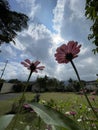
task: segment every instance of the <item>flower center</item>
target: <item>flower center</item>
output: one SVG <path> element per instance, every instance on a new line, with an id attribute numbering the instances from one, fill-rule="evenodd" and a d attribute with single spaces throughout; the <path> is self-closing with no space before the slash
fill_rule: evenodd
<path id="1" fill-rule="evenodd" d="M 36 68 L 36 66 L 32 63 L 30 67 L 31 71 L 34 71 Z"/>
<path id="2" fill-rule="evenodd" d="M 74 58 L 73 57 L 72 53 L 67 53 L 65 57 L 65 58 L 70 61 Z"/>

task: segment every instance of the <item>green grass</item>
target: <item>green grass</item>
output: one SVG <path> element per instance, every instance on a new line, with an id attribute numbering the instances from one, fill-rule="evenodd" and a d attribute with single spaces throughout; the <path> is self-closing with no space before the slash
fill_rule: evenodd
<path id="1" fill-rule="evenodd" d="M 89 107 L 85 98 L 83 95 L 79 95 L 74 93 L 68 93 L 64 92 L 66 93 L 56 92 L 50 92 L 52 93 L 46 92 L 48 93 L 41 93 L 40 102 L 52 107 L 57 110 L 60 111 L 65 114 L 67 112 L 71 111 L 75 111 L 76 113 L 75 117 L 74 118 L 71 114 L 70 118 L 74 119 L 77 123 L 77 119 L 80 119 L 81 115 L 84 119 L 89 119 L 90 120 L 89 121 L 84 120 L 86 121 L 78 122 L 78 123 L 86 129 L 84 130 L 88 130 L 91 126 L 91 123 L 96 125 L 97 124 L 98 126 L 98 121 L 97 123 L 92 121 L 91 122 L 90 119 L 95 119 L 95 118 L 91 110 L 89 112 Z M 20 97 L 21 97 L 21 92 L 19 97 L 11 99 L 10 100 L 0 101 L 0 115 L 2 115 L 10 111 L 14 102 L 18 103 L 16 102 L 19 101 Z M 35 128 L 35 130 L 38 124 L 38 120 L 39 120 L 37 116 L 37 118 L 33 115 L 33 117 L 30 113 L 24 116 L 26 117 L 24 119 L 30 123 L 31 123 L 32 128 Z M 89 99 L 90 99 L 93 106 L 93 107 L 98 108 L 98 96 L 94 96 L 95 98 L 95 102 L 92 100 L 91 99 L 92 95 L 88 95 Z M 25 94 L 26 98 L 26 101 L 29 102 L 32 100 L 35 94 L 29 92 Z M 19 121 L 17 125 L 19 128 L 23 126 L 24 125 L 19 125 Z M 89 129 L 92 130 L 96 130 L 94 129 Z M 42 127 L 44 126 L 43 124 Z"/>
<path id="2" fill-rule="evenodd" d="M 13 103 L 13 101 L 9 100 L 7 101 L 0 101 L 0 115 L 1 115 L 9 111 L 10 111 L 11 107 Z"/>
<path id="3" fill-rule="evenodd" d="M 46 92 L 48 93 L 41 93 L 41 100 L 44 100 L 48 102 L 52 99 L 53 99 L 56 104 L 62 104 L 62 102 L 64 106 L 66 111 L 70 109 L 70 108 L 74 106 L 75 108 L 76 104 L 82 104 L 86 105 L 87 103 L 84 97 L 84 96 L 79 95 L 74 93 L 66 93 L 54 92 L 50 92 L 52 93 Z M 0 101 L 0 115 L 5 113 L 9 111 L 11 108 L 13 103 L 18 101 L 20 98 L 20 96 L 17 96 L 19 97 L 13 99 L 2 101 Z M 29 92 L 25 94 L 26 98 L 27 102 L 28 101 L 32 100 L 35 94 Z M 95 96 L 95 99 L 96 103 L 95 103 L 92 101 L 91 101 L 94 106 L 98 107 L 98 96 Z M 89 97 L 91 97 L 90 94 Z"/>

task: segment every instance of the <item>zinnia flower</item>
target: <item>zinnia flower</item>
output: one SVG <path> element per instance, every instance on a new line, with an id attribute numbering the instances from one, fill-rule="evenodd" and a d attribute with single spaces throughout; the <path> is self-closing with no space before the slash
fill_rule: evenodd
<path id="1" fill-rule="evenodd" d="M 96 95 L 96 91 L 94 91 L 89 94 L 93 95 Z"/>
<path id="2" fill-rule="evenodd" d="M 75 58 L 79 55 L 77 55 L 80 51 L 80 49 L 81 45 L 78 45 L 78 42 L 70 41 L 66 44 L 68 45 L 64 44 L 57 48 L 55 56 L 57 61 L 59 62 L 57 63 L 68 63 L 69 61 L 73 61 L 71 60 Z"/>
<path id="3" fill-rule="evenodd" d="M 95 96 L 91 96 L 90 99 L 94 101 L 95 101 Z"/>
<path id="4" fill-rule="evenodd" d="M 32 62 L 28 59 L 26 59 L 22 62 L 20 63 L 24 65 L 24 67 L 28 67 L 26 68 L 32 71 L 33 72 L 37 72 L 35 73 L 39 72 L 36 70 L 42 70 L 46 67 L 44 66 L 37 66 L 41 63 L 39 61 L 33 62 Z"/>
<path id="5" fill-rule="evenodd" d="M 76 114 L 76 112 L 74 111 L 70 111 L 70 115 L 71 115 L 75 116 Z"/>
<path id="6" fill-rule="evenodd" d="M 35 112 L 34 111 L 30 106 L 29 104 L 24 104 L 23 106 L 25 110 L 27 110 L 31 112 Z"/>

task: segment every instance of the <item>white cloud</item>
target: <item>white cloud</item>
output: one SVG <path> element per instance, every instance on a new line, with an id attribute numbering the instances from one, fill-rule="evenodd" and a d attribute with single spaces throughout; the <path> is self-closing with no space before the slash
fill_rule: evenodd
<path id="1" fill-rule="evenodd" d="M 30 18 L 29 26 L 28 29 L 24 29 L 22 32 L 18 33 L 18 35 L 15 40 L 16 41 L 16 45 L 7 45 L 6 47 L 6 44 L 1 47 L 2 53 L 0 53 L 2 63 L 9 59 L 9 62 L 5 72 L 4 78 L 8 79 L 11 78 L 17 78 L 26 80 L 29 74 L 29 71 L 20 64 L 20 62 L 27 58 L 28 58 L 33 61 L 37 60 L 41 60 L 42 65 L 45 65 L 45 69 L 41 72 L 37 74 L 33 74 L 31 79 L 37 78 L 35 77 L 39 75 L 43 76 L 46 75 L 53 77 L 55 77 L 61 80 L 66 80 L 70 78 L 70 77 L 76 79 L 78 79 L 77 78 L 73 69 L 70 63 L 66 64 L 58 64 L 55 60 L 55 59 L 54 55 L 57 47 L 64 43 L 66 43 L 70 40 L 74 40 L 80 42 L 78 43 L 83 45 L 82 46 L 81 51 L 78 58 L 74 59 L 75 64 L 79 72 L 81 79 L 86 80 L 91 80 L 96 79 L 95 75 L 98 71 L 97 67 L 98 61 L 95 59 L 98 59 L 98 56 L 94 56 L 91 50 L 92 50 L 93 46 L 92 45 L 87 39 L 87 35 L 89 34 L 90 22 L 86 20 L 85 16 L 84 15 L 84 9 L 85 1 L 73 0 L 59 0 L 57 1 L 57 5 L 55 7 L 51 12 L 53 11 L 53 15 L 54 15 L 53 19 L 49 20 L 54 23 L 53 24 L 52 26 L 55 31 L 55 32 L 50 31 L 46 26 L 40 23 L 36 22 L 37 15 L 38 11 L 42 9 L 40 4 L 34 0 L 16 0 L 19 4 L 24 13 L 26 12 Z M 0 69 L 5 64 L 1 63 L 0 63 Z"/>
<path id="2" fill-rule="evenodd" d="M 73 14 L 72 12 L 72 17 L 76 17 L 81 19 L 82 18 L 85 16 L 85 2 L 86 4 L 85 0 L 80 1 L 78 0 L 69 0 L 70 2 L 69 1 L 70 5 L 70 10 L 72 10 Z"/>
<path id="3" fill-rule="evenodd" d="M 1 46 L 1 50 L 0 57 L 2 61 L 5 61 L 10 59 L 11 58 L 15 59 L 16 55 L 17 55 L 16 52 L 17 51 L 13 48 L 14 47 L 8 44 L 2 44 Z"/>
<path id="4" fill-rule="evenodd" d="M 53 43 L 57 45 L 58 44 L 66 42 L 64 40 L 60 35 L 61 34 L 54 34 L 52 35 Z"/>
<path id="5" fill-rule="evenodd" d="M 51 49 L 52 45 L 52 39 L 50 31 L 43 25 L 37 24 L 33 24 L 29 26 L 28 30 L 25 31 L 16 38 L 18 38 L 18 42 L 19 40 L 21 45 L 22 44 L 24 47 L 22 55 L 23 58 L 23 54 L 26 55 L 28 55 L 28 57 L 31 57 L 35 59 L 42 60 L 47 60 L 49 56 L 49 50 Z"/>
<path id="6" fill-rule="evenodd" d="M 85 15 L 85 1 L 73 0 L 65 1 L 67 0 L 58 0 L 57 5 L 54 10 L 53 12 L 54 14 L 54 18 L 53 20 L 54 24 L 54 28 L 61 36 L 64 40 L 74 40 L 79 42 L 83 42 L 85 40 L 86 44 L 88 40 L 87 41 L 87 36 L 88 36 L 91 23 L 90 21 L 86 20 Z"/>
<path id="7" fill-rule="evenodd" d="M 37 3 L 36 5 L 36 0 L 16 0 L 16 1 L 19 5 L 21 9 L 21 11 L 22 9 L 24 13 L 27 14 L 27 15 L 30 19 L 32 21 L 36 15 L 36 14 L 40 7 Z"/>
<path id="8" fill-rule="evenodd" d="M 60 29 L 63 17 L 64 11 L 64 6 L 66 2 L 65 0 L 58 0 L 57 3 L 57 4 L 54 10 L 53 9 L 54 19 L 53 18 L 54 27 L 53 25 L 54 30 L 56 30 L 59 34 L 60 30 Z"/>
<path id="9" fill-rule="evenodd" d="M 85 55 L 83 54 L 87 53 L 88 49 L 87 47 L 82 47 L 80 53 L 80 55 Z"/>

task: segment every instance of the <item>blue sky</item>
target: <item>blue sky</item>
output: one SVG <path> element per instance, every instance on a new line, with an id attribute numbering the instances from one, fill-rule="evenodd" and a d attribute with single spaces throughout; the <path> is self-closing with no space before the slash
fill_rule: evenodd
<path id="1" fill-rule="evenodd" d="M 89 42 L 87 37 L 90 32 L 91 21 L 87 20 L 85 16 L 85 0 L 80 1 L 78 0 L 8 0 L 10 4 L 12 10 L 14 10 L 18 12 L 24 13 L 29 16 L 28 28 L 23 30 L 20 33 L 19 31 L 17 37 L 15 38 L 16 44 L 15 46 L 13 43 L 8 44 L 4 44 L 0 47 L 2 51 L 0 54 L 0 70 L 2 70 L 7 59 L 9 61 L 5 72 L 3 78 L 5 79 L 9 79 L 13 78 L 15 79 L 26 80 L 29 74 L 29 71 L 20 64 L 20 62 L 27 58 L 33 61 L 39 60 L 41 61 L 41 65 L 45 65 L 45 69 L 41 72 L 33 74 L 31 80 L 35 80 L 37 76 L 43 76 L 48 75 L 48 76 L 57 78 L 60 80 L 67 80 L 70 78 L 77 79 L 73 69 L 70 63 L 66 64 L 58 64 L 55 60 L 55 59 L 54 55 L 57 47 L 64 43 L 66 43 L 71 40 L 78 41 L 78 43 L 82 45 L 81 51 L 78 58 L 74 59 L 74 61 L 76 65 L 82 80 L 94 80 L 97 78 L 96 75 L 98 72 L 98 66 L 97 68 L 98 62 L 98 55 L 95 56 L 92 52 L 94 45 L 92 45 L 90 40 Z"/>

